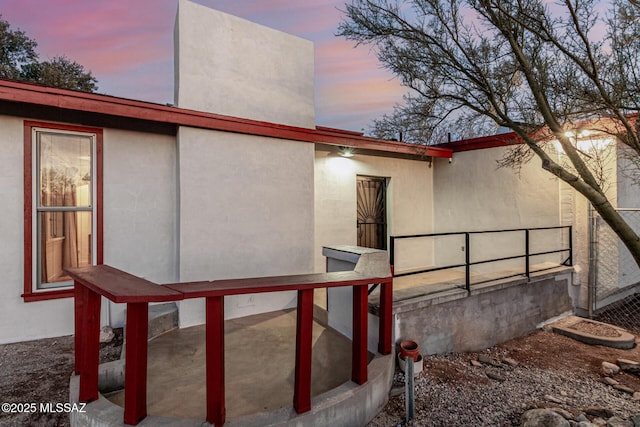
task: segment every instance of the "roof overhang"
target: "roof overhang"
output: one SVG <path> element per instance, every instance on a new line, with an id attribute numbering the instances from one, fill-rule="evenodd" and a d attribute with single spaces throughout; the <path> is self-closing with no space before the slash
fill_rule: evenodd
<path id="1" fill-rule="evenodd" d="M 0 80 L 0 114 L 5 114 L 91 125 L 136 128 L 159 133 L 176 133 L 179 126 L 183 126 L 314 143 L 321 147 L 351 147 L 364 153 L 393 157 L 402 156 L 418 159 L 426 159 L 432 157 L 451 158 L 452 149 L 445 147 L 436 147 L 395 142 L 365 137 L 361 133 L 322 127 L 311 129 L 221 115 L 185 109 L 172 106 L 133 100 L 105 95 L 69 90 L 5 80 Z"/>
<path id="2" fill-rule="evenodd" d="M 507 132 L 499 134 L 468 139 L 449 142 L 435 145 L 434 147 L 451 149 L 454 152 L 458 152 L 507 146 L 519 144 L 523 143 L 522 138 L 514 132 Z"/>

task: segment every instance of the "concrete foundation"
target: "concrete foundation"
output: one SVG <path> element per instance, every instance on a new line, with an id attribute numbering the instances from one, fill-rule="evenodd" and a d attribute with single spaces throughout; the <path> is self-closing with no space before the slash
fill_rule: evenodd
<path id="1" fill-rule="evenodd" d="M 562 267 L 551 271 L 533 275 L 528 283 L 526 278 L 506 279 L 476 286 L 469 295 L 464 289 L 456 289 L 407 300 L 394 302 L 395 334 L 396 341 L 410 339 L 419 342 L 422 354 L 438 354 L 454 352 L 478 351 L 526 334 L 534 330 L 539 323 L 572 309 L 571 301 L 568 290 L 571 282 L 572 268 Z"/>

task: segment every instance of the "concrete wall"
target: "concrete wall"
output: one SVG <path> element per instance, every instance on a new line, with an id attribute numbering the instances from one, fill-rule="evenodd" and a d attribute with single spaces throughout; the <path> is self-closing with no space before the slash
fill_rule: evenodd
<path id="1" fill-rule="evenodd" d="M 457 297 L 427 298 L 420 298 L 394 304 L 395 330 L 395 340 L 411 339 L 418 342 L 423 354 L 434 354 L 483 350 L 494 345 L 526 334 L 534 330 L 537 324 L 571 310 L 571 300 L 567 294 L 572 272 L 568 271 L 562 274 L 544 276 L 527 283 L 523 279 L 515 280 L 509 284 L 474 290 L 470 296 L 466 296 L 466 292 L 461 291 Z"/>
<path id="2" fill-rule="evenodd" d="M 522 167 L 519 175 L 512 169 L 497 167 L 497 162 L 508 148 L 499 147 L 455 153 L 451 164 L 445 159 L 436 159 L 434 163 L 434 203 L 435 231 L 442 232 L 475 231 L 554 226 L 560 225 L 560 197 L 558 180 L 540 167 L 540 161 L 536 158 Z M 525 253 L 524 232 L 499 234 L 472 235 L 470 247 L 471 262 Z M 465 250 L 463 236 L 458 236 L 436 240 L 436 265 L 440 266 L 457 264 L 464 261 Z M 561 245 L 561 232 L 532 232 L 531 239 L 532 251 L 543 251 Z M 479 273 L 499 269 L 523 268 L 524 261 L 518 260 L 477 266 L 472 272 Z"/>
<path id="3" fill-rule="evenodd" d="M 179 233 L 180 281 L 188 281 L 308 273 L 313 270 L 313 211 L 314 189 L 312 144 L 181 127 L 178 136 L 180 196 Z M 295 293 L 275 293 L 271 294 L 247 295 L 225 299 L 225 313 L 227 318 L 237 317 L 289 307 L 295 303 Z M 180 327 L 204 322 L 204 302 L 200 300 L 180 302 Z"/>
<path id="4" fill-rule="evenodd" d="M 104 130 L 104 263 L 157 283 L 169 283 L 177 280 L 177 211 L 176 142 L 175 137 L 109 129 Z M 110 313 L 112 326 L 122 326 L 125 320 L 124 305 L 111 304 Z"/>
<path id="5" fill-rule="evenodd" d="M 180 0 L 175 29 L 175 64 L 176 94 L 175 103 L 180 107 L 239 117 L 309 128 L 315 128 L 314 103 L 314 50 L 312 42 L 287 34 L 184 0 Z"/>
<path id="6" fill-rule="evenodd" d="M 387 197 L 387 235 L 397 235 L 433 232 L 433 170 L 426 161 L 409 160 L 360 155 L 348 159 L 317 149 L 315 159 L 315 271 L 320 272 L 325 271 L 325 260 L 321 252 L 324 245 L 357 245 L 356 210 L 356 176 L 362 175 L 388 178 Z M 433 246 L 428 242 L 407 242 L 397 247 L 397 270 L 419 267 L 433 264 Z"/>

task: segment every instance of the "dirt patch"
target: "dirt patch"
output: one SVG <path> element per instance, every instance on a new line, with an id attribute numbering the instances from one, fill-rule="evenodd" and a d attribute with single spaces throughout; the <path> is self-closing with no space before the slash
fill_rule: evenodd
<path id="1" fill-rule="evenodd" d="M 69 414 L 62 412 L 42 412 L 39 404 L 54 403 L 65 403 L 69 401 L 69 380 L 74 368 L 74 343 L 73 336 L 60 337 L 12 344 L 0 345 L 0 403 L 21 404 L 37 404 L 37 410 L 26 412 L 17 412 L 18 407 L 14 404 L 9 413 L 0 410 L 0 426 L 69 426 Z M 119 358 L 123 340 L 122 329 L 115 329 L 114 338 L 110 343 L 102 343 L 100 353 L 101 363 Z"/>
<path id="2" fill-rule="evenodd" d="M 443 384 L 453 384 L 457 383 L 474 384 L 486 384 L 491 381 L 484 375 L 480 373 L 469 371 L 466 363 L 459 361 L 452 361 L 433 358 L 425 358 L 423 361 L 423 371 L 426 370 L 433 381 Z"/>

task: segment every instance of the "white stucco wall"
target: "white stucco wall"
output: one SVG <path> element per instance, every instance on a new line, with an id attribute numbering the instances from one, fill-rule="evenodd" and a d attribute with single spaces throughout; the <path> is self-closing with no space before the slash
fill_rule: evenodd
<path id="1" fill-rule="evenodd" d="M 175 138 L 144 133 L 104 129 L 104 255 L 106 263 L 157 282 L 172 282 L 177 278 L 176 249 L 176 219 Z M 68 298 L 25 303 L 21 296 L 23 287 L 23 119 L 0 116 L 0 159 L 5 165 L 0 172 L 0 197 L 4 200 L 3 213 L 0 217 L 0 232 L 3 237 L 0 247 L 0 267 L 3 272 L 0 288 L 3 296 L 0 300 L 0 343 L 19 341 L 73 334 L 73 298 Z M 124 320 L 124 306 L 112 305 L 110 310 L 112 326 L 121 326 Z"/>
<path id="2" fill-rule="evenodd" d="M 618 143 L 616 152 L 617 162 L 617 187 L 618 207 L 626 209 L 640 209 L 640 184 L 637 180 L 640 174 L 636 166 L 628 160 L 630 150 L 620 143 Z"/>
<path id="3" fill-rule="evenodd" d="M 14 117 L 0 116 L 0 160 L 3 166 L 0 170 L 0 198 L 2 202 L 2 215 L 0 215 L 0 270 L 3 274 L 0 283 L 0 343 L 31 340 L 40 338 L 72 334 L 73 329 L 73 305 L 71 299 L 63 299 L 25 303 L 21 295 L 24 291 L 23 270 L 23 249 L 24 245 L 23 226 L 24 191 L 23 174 L 23 119 Z"/>
<path id="4" fill-rule="evenodd" d="M 524 166 L 519 175 L 513 170 L 506 168 L 498 169 L 496 160 L 501 159 L 506 148 L 494 148 L 454 153 L 452 164 L 445 159 L 436 159 L 434 167 L 434 211 L 436 232 L 476 231 L 554 226 L 560 225 L 560 197 L 558 180 L 540 167 L 540 161 L 536 158 Z M 505 233 L 503 234 L 473 235 L 471 239 L 471 262 L 489 259 L 524 253 L 524 233 Z M 436 246 L 436 264 L 440 266 L 464 261 L 464 241 L 462 236 L 461 244 L 444 244 Z M 532 231 L 532 251 L 559 245 L 560 235 L 546 234 L 538 240 Z M 525 264 L 523 260 L 476 267 L 475 272 L 481 273 L 492 270 L 516 268 Z"/>
<path id="5" fill-rule="evenodd" d="M 357 245 L 356 184 L 356 176 L 361 175 L 388 178 L 387 197 L 387 235 L 401 235 L 433 232 L 433 197 L 432 176 L 433 170 L 426 161 L 422 161 L 359 155 L 349 158 L 342 157 L 317 149 L 315 159 L 315 271 L 320 272 L 325 271 L 325 259 L 322 255 L 322 247 L 326 245 Z M 431 242 L 408 242 L 397 246 L 397 270 L 407 269 L 433 264 L 433 246 Z"/>
<path id="6" fill-rule="evenodd" d="M 637 157 L 635 153 L 622 143 L 618 142 L 616 148 L 617 202 L 617 207 L 624 210 L 621 214 L 627 223 L 638 233 L 640 233 L 640 175 L 637 162 L 630 161 L 630 157 Z M 618 257 L 617 262 L 618 279 L 617 286 L 620 289 L 627 288 L 640 281 L 640 270 L 634 261 L 630 253 L 622 241 L 618 241 L 617 250 Z"/>
<path id="7" fill-rule="evenodd" d="M 178 134 L 180 194 L 179 235 L 180 278 L 182 282 L 190 281 L 310 273 L 313 269 L 313 225 L 314 217 L 313 144 L 306 143 L 181 127 Z M 295 303 L 296 293 L 273 293 L 225 298 L 225 314 L 227 318 L 237 317 L 289 307 Z M 204 322 L 204 303 L 201 299 L 180 302 L 180 327 Z"/>
<path id="8" fill-rule="evenodd" d="M 315 127 L 314 108 L 314 50 L 312 42 L 223 13 L 186 0 L 180 0 L 174 33 L 175 53 L 175 102 L 179 107 L 251 119 L 310 128 Z"/>
<path id="9" fill-rule="evenodd" d="M 105 129 L 104 134 L 104 263 L 157 283 L 168 283 L 177 281 L 177 212 L 176 137 L 121 130 Z M 110 311 L 112 326 L 122 326 L 125 318 L 124 305 L 111 304 Z"/>

